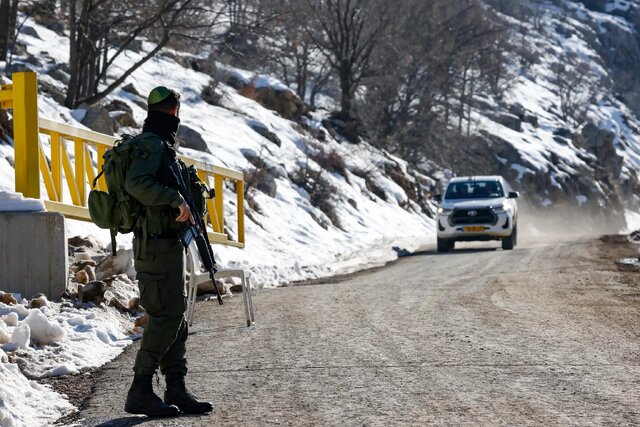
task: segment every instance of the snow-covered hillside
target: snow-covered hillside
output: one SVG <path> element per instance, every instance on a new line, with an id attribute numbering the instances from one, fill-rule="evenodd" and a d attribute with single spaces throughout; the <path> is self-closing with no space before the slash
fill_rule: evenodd
<path id="1" fill-rule="evenodd" d="M 176 52 L 149 61 L 127 81 L 128 90 L 121 89 L 105 100 L 127 102 L 139 127 L 143 123 L 146 112 L 140 105 L 153 87 L 161 84 L 175 89 L 182 94 L 181 123 L 200 135 L 206 144 L 206 152 L 182 148 L 182 154 L 247 173 L 257 169 L 249 160 L 259 158 L 262 167 L 270 170 L 278 188 L 272 197 L 254 188 L 248 194 L 246 230 L 246 249 L 215 247 L 223 266 L 244 267 L 252 273 L 252 282 L 260 287 L 353 270 L 370 264 L 388 261 L 396 256 L 393 247 L 413 250 L 433 240 L 433 223 L 420 206 L 411 199 L 397 182 L 400 177 L 418 190 L 435 185 L 432 179 L 407 170 L 406 162 L 374 149 L 365 142 L 357 145 L 342 143 L 324 131 L 324 141 L 318 140 L 298 123 L 285 119 L 223 83 L 218 86 L 219 106 L 209 104 L 201 98 L 202 89 L 212 81 L 212 76 L 183 67 L 173 59 Z M 29 20 L 20 39 L 26 46 L 29 56 L 37 59 L 38 65 L 27 64 L 47 86 L 41 95 L 39 107 L 42 116 L 81 126 L 85 110 L 69 111 L 55 101 L 50 92 L 65 89 L 65 83 L 48 74 L 67 58 L 68 39 Z M 320 171 L 322 167 L 316 161 L 332 155 L 334 163 L 345 164 L 339 171 L 322 171 L 321 180 L 332 189 L 329 202 L 335 207 L 334 219 L 328 218 L 325 212 L 311 204 L 308 189 L 293 183 L 291 179 L 299 170 Z M 0 152 L 1 169 L 0 189 L 12 190 L 14 180 L 11 167 L 12 147 L 4 144 Z M 253 80 L 257 87 L 268 85 L 281 91 L 283 85 L 273 78 L 257 78 L 250 73 L 221 66 L 219 72 L 228 76 L 231 72 L 239 79 Z M 71 234 L 92 234 L 106 243 L 109 233 L 86 223 L 70 224 Z M 270 141 L 255 131 L 261 127 L 276 135 L 279 144 Z M 322 117 L 304 119 L 306 129 L 319 128 Z M 236 228 L 232 204 L 227 221 L 231 232 Z M 129 52 L 124 61 L 135 61 L 141 53 Z M 396 170 L 395 181 L 384 172 L 385 168 Z M 119 132 L 134 132 L 140 129 L 123 128 Z M 47 152 L 49 141 L 43 141 Z"/>
<path id="2" fill-rule="evenodd" d="M 633 56 L 634 46 L 623 46 L 626 41 L 640 40 L 637 27 L 625 17 L 639 6 L 632 2 L 594 2 L 533 0 L 521 3 L 528 6 L 526 16 L 499 14 L 511 27 L 511 37 L 517 53 L 509 57 L 510 81 L 503 96 L 477 96 L 475 109 L 471 116 L 471 130 L 475 137 L 472 144 L 465 142 L 438 148 L 438 154 L 458 174 L 475 174 L 482 171 L 504 175 L 522 194 L 531 219 L 553 216 L 561 228 L 574 226 L 578 229 L 615 232 L 625 227 L 625 219 L 632 221 L 632 212 L 640 210 L 639 190 L 637 170 L 640 165 L 640 121 L 637 114 L 616 91 L 616 80 L 621 78 L 604 55 L 606 43 L 611 44 L 614 37 L 622 45 L 613 47 L 620 56 Z M 601 11 L 587 7 L 585 3 L 600 3 Z"/>
<path id="3" fill-rule="evenodd" d="M 405 162 L 373 148 L 365 142 L 355 145 L 344 142 L 321 128 L 322 112 L 296 121 L 288 120 L 224 83 L 217 85 L 215 106 L 206 102 L 201 95 L 213 78 L 232 79 L 238 84 L 252 84 L 256 89 L 287 90 L 276 79 L 220 65 L 216 77 L 180 65 L 175 52 L 169 52 L 147 63 L 133 74 L 124 86 L 103 103 L 129 107 L 133 121 L 117 130 L 121 133 L 138 133 L 146 115 L 144 108 L 145 95 L 156 85 L 167 85 L 182 94 L 181 115 L 184 139 L 204 141 L 205 146 L 199 149 L 181 148 L 183 154 L 215 164 L 242 171 L 247 174 L 246 249 L 214 246 L 220 266 L 245 268 L 249 273 L 253 287 L 270 287 L 294 281 L 353 271 L 395 259 L 399 253 L 415 250 L 434 240 L 431 204 L 418 198 L 437 184 L 434 180 L 411 170 Z M 36 378 L 73 372 L 83 368 L 99 366 L 117 355 L 129 341 L 125 335 L 127 327 L 111 308 L 84 306 L 80 308 L 50 303 L 47 307 L 27 309 L 22 305 L 0 304 L 0 314 L 11 317 L 11 322 L 0 326 L 7 339 L 0 354 L 22 354 L 22 375 L 15 364 L 0 363 L 3 384 L 0 388 L 0 425 L 39 425 L 48 423 L 71 408 L 60 395 L 25 379 L 24 373 Z M 64 63 L 67 59 L 68 39 L 28 19 L 18 40 L 26 47 L 26 53 L 13 59 L 37 72 L 40 84 L 39 110 L 42 116 L 79 126 L 89 113 L 87 109 L 69 110 L 61 106 L 59 94 L 65 89 Z M 9 137 L 0 147 L 0 191 L 14 191 L 13 148 Z M 46 319 L 59 335 L 54 346 L 36 344 L 36 335 L 24 336 L 32 316 Z M 68 235 L 92 236 L 105 245 L 109 242 L 108 232 L 86 222 L 68 221 Z M 229 193 L 227 225 L 230 233 L 235 231 L 235 207 Z M 72 343 L 95 338 L 95 342 L 82 348 L 103 350 L 88 355 L 76 349 Z M 15 394 L 4 388 L 25 383 L 34 389 Z M 28 393 L 43 411 L 32 411 L 29 403 L 23 403 Z M 120 236 L 119 246 L 131 246 L 130 236 Z M 129 52 L 123 61 L 133 61 L 141 53 Z M 42 137 L 45 152 L 49 152 L 49 141 Z M 266 188 L 255 177 L 268 183 Z M 231 193 L 236 189 L 229 187 L 224 190 Z"/>

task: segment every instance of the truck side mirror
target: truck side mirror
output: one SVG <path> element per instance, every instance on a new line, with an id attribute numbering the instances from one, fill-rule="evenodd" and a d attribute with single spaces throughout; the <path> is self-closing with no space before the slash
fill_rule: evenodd
<path id="1" fill-rule="evenodd" d="M 435 194 L 437 195 L 433 195 L 432 200 L 433 200 L 438 203 L 441 203 L 442 201 L 442 195 L 440 194 Z"/>
<path id="2" fill-rule="evenodd" d="M 515 199 L 519 197 L 519 193 L 517 192 L 509 192 L 508 194 L 508 198 L 513 199 Z"/>

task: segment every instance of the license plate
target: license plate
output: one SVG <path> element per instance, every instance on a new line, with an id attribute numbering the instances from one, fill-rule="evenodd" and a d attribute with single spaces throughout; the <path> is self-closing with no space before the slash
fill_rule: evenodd
<path id="1" fill-rule="evenodd" d="M 483 226 L 468 226 L 463 228 L 464 232 L 479 232 L 484 231 L 485 227 Z"/>

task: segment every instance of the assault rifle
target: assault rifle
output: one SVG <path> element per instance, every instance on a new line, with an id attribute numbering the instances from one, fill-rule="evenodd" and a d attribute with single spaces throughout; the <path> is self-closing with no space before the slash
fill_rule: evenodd
<path id="1" fill-rule="evenodd" d="M 198 207 L 191 199 L 190 194 L 184 180 L 179 163 L 176 161 L 169 167 L 174 176 L 178 184 L 180 193 L 190 208 L 195 224 L 192 224 L 187 220 L 187 227 L 181 238 L 183 246 L 187 249 L 192 242 L 195 241 L 202 264 L 208 273 L 213 285 L 218 302 L 220 305 L 224 304 L 214 278 L 217 268 L 205 225 L 203 213 L 199 211 Z M 210 199 L 214 197 L 213 190 L 208 189 L 207 192 Z"/>

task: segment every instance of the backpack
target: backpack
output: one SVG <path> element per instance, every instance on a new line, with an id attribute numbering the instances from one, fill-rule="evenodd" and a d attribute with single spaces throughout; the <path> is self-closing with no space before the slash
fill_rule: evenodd
<path id="1" fill-rule="evenodd" d="M 110 230 L 111 237 L 112 253 L 115 257 L 116 251 L 115 236 L 119 233 L 130 233 L 135 229 L 144 213 L 144 206 L 125 191 L 126 174 L 131 162 L 131 155 L 136 147 L 136 137 L 129 135 L 123 135 L 122 139 L 118 140 L 113 147 L 104 153 L 104 164 L 100 172 L 93 181 L 93 185 L 88 197 L 88 207 L 91 219 L 100 228 Z M 95 189 L 98 179 L 104 174 L 108 192 Z"/>

